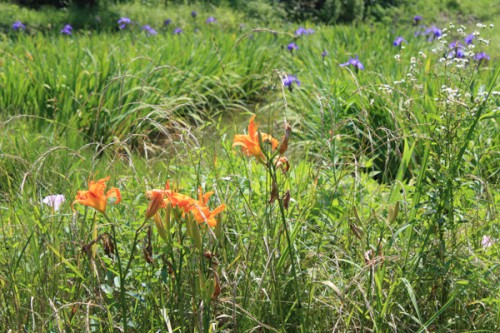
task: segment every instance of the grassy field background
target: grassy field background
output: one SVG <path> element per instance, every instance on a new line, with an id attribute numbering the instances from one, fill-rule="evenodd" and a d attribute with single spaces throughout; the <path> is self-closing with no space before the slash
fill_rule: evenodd
<path id="1" fill-rule="evenodd" d="M 423 1 L 414 6 L 396 9 L 397 25 L 382 21 L 330 26 L 288 22 L 272 12 L 260 11 L 251 18 L 225 7 L 197 6 L 154 7 L 143 4 L 114 5 L 90 16 L 71 11 L 44 9 L 37 12 L 0 2 L 0 204 L 0 328 L 7 332 L 116 332 L 201 331 L 356 332 L 497 332 L 500 326 L 499 229 L 498 221 L 499 181 L 499 11 L 498 1 L 448 1 L 446 5 Z M 144 220 L 150 204 L 145 191 L 164 188 L 167 179 L 174 190 L 197 199 L 199 188 L 214 192 L 207 206 L 226 205 L 214 228 L 195 223 L 192 216 L 174 208 L 160 209 L 154 218 Z M 292 127 L 287 152 L 274 151 L 264 142 L 259 142 L 264 157 L 245 156 L 233 143 L 235 134 L 246 134 L 253 113 L 261 131 L 282 142 L 286 123 Z M 106 214 L 82 205 L 71 205 L 78 191 L 88 189 L 89 182 L 109 176 L 108 186 L 120 189 L 122 202 L 106 207 Z M 417 13 L 424 17 L 422 25 L 440 27 L 444 34 L 435 40 L 411 20 Z M 46 196 L 60 193 L 66 198 L 60 207 L 44 203 Z M 116 20 L 126 15 L 134 23 L 120 31 Z M 342 65 L 357 55 L 365 70 Z M 451 42 L 463 43 L 464 58 L 457 58 Z M 71 37 L 58 32 L 68 22 L 74 27 Z M 21 19 L 27 30 L 13 32 L 11 25 Z M 300 26 L 315 30 L 309 35 L 293 35 Z M 284 85 L 287 75 L 295 75 L 301 84 Z M 286 156 L 291 169 L 280 168 L 277 159 Z M 149 23 L 159 34 L 150 36 L 141 27 Z M 475 56 L 486 51 L 491 60 L 477 61 Z M 465 45 L 464 37 L 476 34 L 472 46 Z M 400 35 L 406 40 L 402 47 L 392 43 Z M 293 41 L 299 49 L 287 49 Z M 207 25 L 207 17 L 218 19 Z"/>

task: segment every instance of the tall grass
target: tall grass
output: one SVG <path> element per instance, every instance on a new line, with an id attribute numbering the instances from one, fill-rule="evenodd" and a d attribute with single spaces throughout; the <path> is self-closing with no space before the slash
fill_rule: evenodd
<path id="1" fill-rule="evenodd" d="M 317 331 L 498 331 L 499 306 L 497 201 L 498 197 L 498 60 L 480 64 L 472 60 L 466 65 L 448 58 L 449 43 L 464 36 L 450 26 L 443 43 L 413 36 L 413 28 L 394 30 L 383 26 L 315 27 L 315 34 L 293 38 L 291 26 L 278 29 L 241 29 L 222 20 L 221 26 L 188 25 L 179 37 L 167 30 L 149 37 L 135 27 L 130 31 L 89 35 L 79 31 L 73 36 L 15 34 L 1 40 L 0 95 L 1 120 L 0 159 L 0 240 L 0 327 L 16 331 L 110 331 L 146 332 L 169 331 Z M 167 180 L 176 191 L 196 198 L 198 188 L 215 192 L 208 206 L 227 205 L 213 230 L 172 208 L 159 211 L 158 220 L 143 222 L 148 203 L 144 191 L 164 187 Z M 293 126 L 290 146 L 286 154 L 292 168 L 283 173 L 268 159 L 266 164 L 243 155 L 233 145 L 233 134 L 245 132 L 250 112 L 256 112 L 260 130 L 282 140 L 284 118 Z M 77 191 L 86 189 L 89 181 L 111 175 L 108 186 L 121 189 L 122 202 L 107 207 L 106 216 L 81 205 L 70 206 Z M 41 202 L 46 195 L 60 193 L 67 198 L 59 212 Z M 288 89 L 281 84 L 285 74 L 296 74 L 302 84 Z M 357 54 L 366 70 L 338 66 Z M 392 40 L 402 34 L 409 42 L 402 48 L 393 47 Z M 300 47 L 292 53 L 285 48 L 293 39 Z M 477 42 L 474 54 L 489 48 Z M 485 29 L 480 36 L 487 38 L 491 30 Z M 133 7 L 127 15 L 144 10 Z"/>

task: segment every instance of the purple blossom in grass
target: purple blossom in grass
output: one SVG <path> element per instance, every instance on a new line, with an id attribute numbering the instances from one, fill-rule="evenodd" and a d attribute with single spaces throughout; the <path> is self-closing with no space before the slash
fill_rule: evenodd
<path id="1" fill-rule="evenodd" d="M 197 12 L 193 10 L 191 13 L 191 16 L 194 18 L 198 17 L 197 16 Z"/>
<path id="2" fill-rule="evenodd" d="M 61 194 L 56 194 L 58 195 L 50 195 L 46 197 L 41 202 L 51 207 L 54 211 L 58 211 L 65 200 L 65 196 Z"/>
<path id="3" fill-rule="evenodd" d="M 354 59 L 350 57 L 349 61 L 340 65 L 340 67 L 343 67 L 351 65 L 352 66 L 356 69 L 356 71 L 360 70 L 364 70 L 364 68 L 363 64 L 359 61 L 358 56 L 359 55 L 355 55 Z"/>
<path id="4" fill-rule="evenodd" d="M 422 20 L 423 19 L 422 16 L 418 15 L 416 15 L 413 17 L 413 21 L 415 25 L 418 25 Z"/>
<path id="5" fill-rule="evenodd" d="M 297 36 L 301 36 L 302 35 L 307 34 L 307 30 L 305 28 L 301 27 L 299 27 L 295 32 L 294 34 Z"/>
<path id="6" fill-rule="evenodd" d="M 475 38 L 474 34 L 468 34 L 470 35 L 466 36 L 464 40 L 466 45 L 469 45 L 473 43 L 473 41 Z"/>
<path id="7" fill-rule="evenodd" d="M 119 29 L 123 29 L 127 27 L 128 24 L 131 24 L 131 19 L 127 17 L 121 17 L 117 22 L 119 25 Z"/>
<path id="8" fill-rule="evenodd" d="M 455 41 L 451 43 L 450 42 L 449 48 L 454 49 L 462 48 L 463 49 L 464 47 L 460 41 Z"/>
<path id="9" fill-rule="evenodd" d="M 303 27 L 299 27 L 295 32 L 294 34 L 297 36 L 313 34 L 315 32 L 314 30 L 310 28 L 306 29 Z"/>
<path id="10" fill-rule="evenodd" d="M 67 24 L 66 24 L 63 29 L 60 30 L 60 33 L 66 35 L 72 35 L 72 31 L 73 29 L 71 25 Z"/>
<path id="11" fill-rule="evenodd" d="M 451 53 L 450 51 L 449 57 L 451 58 L 455 57 L 456 58 L 465 58 L 464 47 L 460 41 L 456 41 L 451 43 L 450 42 L 449 48 L 454 50 Z"/>
<path id="12" fill-rule="evenodd" d="M 481 246 L 485 249 L 492 246 L 496 241 L 495 239 L 494 239 L 490 236 L 484 235 L 481 241 Z"/>
<path id="13" fill-rule="evenodd" d="M 177 34 L 177 35 L 182 33 L 183 30 L 181 28 L 177 27 L 173 32 L 173 34 Z"/>
<path id="14" fill-rule="evenodd" d="M 293 43 L 291 43 L 287 45 L 287 49 L 292 53 L 294 52 L 292 51 L 299 49 L 298 45 L 296 45 L 296 44 L 292 42 Z"/>
<path id="15" fill-rule="evenodd" d="M 294 83 L 298 86 L 302 85 L 301 84 L 299 80 L 298 80 L 296 76 L 289 74 L 288 73 L 286 77 L 282 79 L 282 82 L 284 87 L 288 87 L 291 92 L 293 88 L 293 83 Z"/>
<path id="16" fill-rule="evenodd" d="M 327 56 L 328 56 L 328 52 L 326 50 L 323 50 L 322 54 L 321 52 L 321 55 L 323 59 Z"/>
<path id="17" fill-rule="evenodd" d="M 142 25 L 142 30 L 146 31 L 148 35 L 157 35 L 156 29 L 155 31 L 150 25 L 144 25 L 143 27 Z"/>
<path id="18" fill-rule="evenodd" d="M 206 19 L 206 23 L 210 24 L 213 23 L 217 22 L 217 20 L 213 17 L 211 16 Z"/>
<path id="19" fill-rule="evenodd" d="M 428 35 L 430 34 L 429 41 L 431 41 L 438 38 L 442 36 L 442 30 L 441 30 L 435 26 L 432 26 L 426 30 L 425 34 Z"/>
<path id="20" fill-rule="evenodd" d="M 474 57 L 474 59 L 480 62 L 484 61 L 488 61 L 490 60 L 490 56 L 483 52 L 481 52 L 477 54 Z"/>
<path id="21" fill-rule="evenodd" d="M 394 46 L 401 46 L 404 41 L 406 44 L 406 40 L 402 37 L 400 36 L 396 38 L 393 43 Z"/>
<path id="22" fill-rule="evenodd" d="M 170 19 L 166 19 L 164 22 L 164 26 L 169 26 L 171 24 L 172 20 Z"/>
<path id="23" fill-rule="evenodd" d="M 16 31 L 21 30 L 25 30 L 26 28 L 26 27 L 21 21 L 17 21 L 12 25 L 12 29 Z"/>

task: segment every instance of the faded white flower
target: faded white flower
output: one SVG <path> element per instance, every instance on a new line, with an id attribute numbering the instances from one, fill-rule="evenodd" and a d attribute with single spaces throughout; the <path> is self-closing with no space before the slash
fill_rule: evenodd
<path id="1" fill-rule="evenodd" d="M 46 204 L 54 209 L 54 211 L 58 211 L 60 208 L 63 202 L 65 202 L 65 196 L 61 194 L 56 194 L 58 195 L 50 195 L 46 197 L 41 201 L 45 204 Z"/>
<path id="2" fill-rule="evenodd" d="M 484 249 L 486 249 L 491 246 L 497 241 L 490 236 L 484 235 L 481 241 L 481 244 Z"/>

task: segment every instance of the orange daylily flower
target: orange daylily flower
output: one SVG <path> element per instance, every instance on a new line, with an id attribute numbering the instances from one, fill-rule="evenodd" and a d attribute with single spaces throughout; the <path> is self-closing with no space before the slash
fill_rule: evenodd
<path id="1" fill-rule="evenodd" d="M 258 126 L 254 122 L 256 115 L 253 115 L 250 119 L 248 129 L 248 135 L 241 134 L 237 134 L 234 138 L 234 142 L 232 146 L 241 146 L 243 152 L 248 156 L 254 156 L 261 162 L 264 160 L 265 156 L 261 149 L 259 141 L 259 133 L 257 130 Z M 262 143 L 270 143 L 273 150 L 277 148 L 279 144 L 278 140 L 274 139 L 270 134 L 261 133 Z"/>
<path id="2" fill-rule="evenodd" d="M 151 190 L 146 192 L 146 196 L 150 201 L 150 203 L 146 211 L 146 219 L 148 219 L 155 215 L 159 209 L 164 208 L 166 207 L 166 203 L 164 199 L 166 194 L 166 191 L 162 190 Z"/>
<path id="3" fill-rule="evenodd" d="M 173 207 L 178 207 L 182 209 L 186 213 L 188 213 L 191 207 L 195 202 L 195 200 L 194 199 L 190 197 L 176 192 L 168 191 L 166 194 Z"/>
<path id="4" fill-rule="evenodd" d="M 192 212 L 195 219 L 199 224 L 206 222 L 210 227 L 216 227 L 217 223 L 215 216 L 221 212 L 225 209 L 225 205 L 223 204 L 211 211 L 207 205 L 209 199 L 213 194 L 213 192 L 208 192 L 204 194 L 201 187 L 199 189 L 198 202 L 195 201 L 190 211 Z"/>
<path id="5" fill-rule="evenodd" d="M 121 194 L 118 188 L 112 188 L 105 193 L 106 185 L 106 181 L 110 180 L 110 176 L 106 177 L 97 181 L 90 181 L 89 186 L 89 190 L 78 191 L 75 200 L 71 206 L 74 211 L 74 204 L 81 204 L 92 207 L 102 213 L 106 213 L 105 212 L 107 201 L 111 196 L 116 198 L 114 204 L 118 204 L 121 200 Z"/>
<path id="6" fill-rule="evenodd" d="M 209 207 L 205 206 L 200 206 L 196 204 L 195 204 L 191 210 L 195 219 L 199 225 L 200 224 L 205 222 L 211 227 L 216 227 L 217 225 L 217 221 L 215 218 L 216 214 L 217 215 L 225 209 L 225 205 L 223 204 L 219 206 L 212 211 L 210 211 Z"/>
<path id="7" fill-rule="evenodd" d="M 146 212 L 146 218 L 153 217 L 160 208 L 165 208 L 168 202 L 170 202 L 171 206 L 180 208 L 183 212 L 183 215 L 191 212 L 195 220 L 200 224 L 206 222 L 209 226 L 213 227 L 217 226 L 216 215 L 225 209 L 225 205 L 220 206 L 211 211 L 207 205 L 210 198 L 213 194 L 213 192 L 207 192 L 204 195 L 200 186 L 199 191 L 198 201 L 188 196 L 170 190 L 168 182 L 165 190 L 151 190 L 146 192 L 146 195 L 151 201 Z"/>

